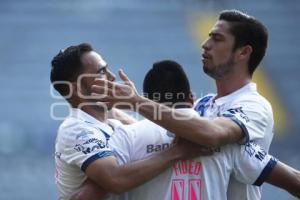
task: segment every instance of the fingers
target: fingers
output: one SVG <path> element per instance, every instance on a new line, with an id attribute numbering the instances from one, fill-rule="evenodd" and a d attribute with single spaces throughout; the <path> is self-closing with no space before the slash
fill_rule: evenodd
<path id="1" fill-rule="evenodd" d="M 129 78 L 128 77 L 124 72 L 122 69 L 118 69 L 120 70 L 118 72 L 120 77 L 122 81 L 126 82 L 130 82 Z"/>
<path id="2" fill-rule="evenodd" d="M 118 72 L 119 72 L 119 75 L 122 81 L 124 81 L 124 83 L 134 88 L 135 88 L 134 84 L 133 83 L 124 72 L 121 68 Z"/>

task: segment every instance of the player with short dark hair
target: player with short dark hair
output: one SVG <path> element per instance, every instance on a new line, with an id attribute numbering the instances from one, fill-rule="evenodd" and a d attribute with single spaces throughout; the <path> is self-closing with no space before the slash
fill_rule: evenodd
<path id="1" fill-rule="evenodd" d="M 229 29 L 231 33 L 235 38 L 234 43 L 233 51 L 237 49 L 246 45 L 250 45 L 252 48 L 252 52 L 249 59 L 248 66 L 248 70 L 250 75 L 252 75 L 264 56 L 267 48 L 268 42 L 268 32 L 265 26 L 259 21 L 253 17 L 239 11 L 235 10 L 226 10 L 221 12 L 219 16 L 219 20 L 222 20 L 230 23 L 230 27 Z"/>
<path id="2" fill-rule="evenodd" d="M 192 160 L 180 161 L 175 164 L 165 172 L 152 180 L 138 187 L 133 189 L 124 195 L 131 200 L 151 200 L 154 198 L 163 200 L 182 199 L 227 199 L 227 186 L 231 176 L 246 184 L 260 185 L 265 181 L 275 185 L 277 184 L 298 197 L 300 194 L 296 192 L 299 188 L 300 181 L 298 179 L 300 173 L 296 170 L 291 168 L 276 160 L 255 143 L 250 142 L 245 145 L 232 144 L 223 146 L 215 151 L 214 155 L 201 157 L 196 158 Z M 181 99 L 177 100 L 176 93 L 169 95 L 170 91 L 175 91 L 179 93 L 190 93 L 189 81 L 184 81 L 180 83 L 182 89 L 177 91 L 175 82 L 186 78 L 186 75 L 181 66 L 174 61 L 160 61 L 155 64 L 155 71 L 153 66 L 146 75 L 144 82 L 144 93 L 151 91 L 149 97 L 156 101 L 177 109 L 181 112 L 189 113 L 191 115 L 199 115 L 196 111 L 191 108 L 190 99 L 186 98 L 186 108 L 189 104 L 189 109 L 175 106 L 177 102 L 182 103 Z M 133 160 L 143 159 L 171 146 L 175 135 L 146 119 L 145 119 L 125 127 L 131 130 L 127 132 L 127 145 L 122 148 L 128 150 L 123 152 L 126 158 Z M 75 200 L 88 199 L 97 199 L 97 194 L 98 186 L 89 184 L 85 184 L 81 189 L 81 198 Z M 282 179 L 279 182 L 275 177 L 285 177 L 290 180 L 287 182 Z M 153 85 L 158 87 L 157 89 Z"/>
<path id="3" fill-rule="evenodd" d="M 217 90 L 217 94 L 209 94 L 198 100 L 195 105 L 195 109 L 200 115 L 188 119 L 184 119 L 185 115 L 176 110 L 154 102 L 138 94 L 133 84 L 123 72 L 121 76 L 124 81 L 123 85 L 103 80 L 97 80 L 92 89 L 99 101 L 103 102 L 111 106 L 117 103 L 131 104 L 140 114 L 180 137 L 184 138 L 196 143 L 209 147 L 216 148 L 224 145 L 238 142 L 244 144 L 250 141 L 254 141 L 268 151 L 273 135 L 273 128 L 274 124 L 272 108 L 269 102 L 257 92 L 256 84 L 252 82 L 252 76 L 257 66 L 261 61 L 265 53 L 267 45 L 267 38 L 266 29 L 259 20 L 246 14 L 236 10 L 229 10 L 221 13 L 219 19 L 209 33 L 209 37 L 202 45 L 203 50 L 202 59 L 204 72 L 211 76 L 215 81 Z M 242 184 L 233 178 L 229 183 L 228 198 L 233 199 L 250 199 L 252 200 L 261 198 L 261 192 L 260 188 Z M 110 89 L 108 91 L 109 95 L 105 97 L 100 97 L 95 94 L 103 92 L 103 85 L 108 85 Z M 158 110 L 164 110 L 160 114 L 159 121 L 155 115 Z M 174 113 L 178 116 L 180 116 L 180 120 L 173 118 Z M 259 42 L 252 41 L 258 39 Z M 126 97 L 121 99 L 121 95 Z"/>
<path id="4" fill-rule="evenodd" d="M 154 63 L 151 69 L 147 73 L 144 79 L 143 84 L 143 92 L 148 98 L 161 103 L 167 103 L 179 107 L 188 107 L 184 104 L 190 103 L 189 108 L 193 104 L 192 99 L 192 95 L 189 82 L 187 77 L 185 73 L 180 65 L 174 61 L 170 60 L 165 60 Z"/>
<path id="5" fill-rule="evenodd" d="M 98 53 L 97 54 L 89 44 L 81 44 L 79 45 L 71 46 L 66 49 L 59 52 L 52 60 L 51 77 L 50 77 L 52 84 L 57 91 L 63 95 L 72 108 L 69 116 L 63 121 L 58 130 L 55 146 L 56 183 L 59 191 L 59 200 L 70 199 L 73 193 L 77 191 L 88 178 L 103 188 L 105 192 L 101 192 L 101 196 L 108 192 L 120 193 L 128 190 L 145 182 L 154 177 L 169 167 L 175 162 L 180 159 L 184 159 L 197 156 L 200 151 L 198 147 L 189 142 L 183 141 L 175 144 L 170 148 L 146 159 L 130 163 L 125 163 L 126 159 L 122 152 L 127 150 L 121 149 L 126 137 L 126 131 L 121 123 L 115 120 L 107 120 L 107 108 L 96 105 L 91 95 L 91 87 L 96 77 L 107 80 L 114 81 L 114 76 L 109 70 L 107 64 Z"/>

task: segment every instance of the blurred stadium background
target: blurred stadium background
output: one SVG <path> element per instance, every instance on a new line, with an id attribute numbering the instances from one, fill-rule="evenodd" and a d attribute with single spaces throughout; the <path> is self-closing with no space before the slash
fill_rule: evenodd
<path id="1" fill-rule="evenodd" d="M 0 200 L 18 200 L 22 199 L 35 200 L 48 200 L 57 199 L 54 181 L 54 142 L 57 128 L 60 122 L 50 118 L 50 109 L 54 102 L 64 102 L 51 97 L 49 75 L 51 58 L 61 49 L 69 45 L 84 42 L 90 42 L 103 56 L 115 73 L 118 68 L 122 67 L 135 82 L 140 92 L 144 75 L 154 61 L 168 58 L 176 60 L 184 66 L 190 78 L 193 90 L 198 98 L 205 93 L 215 91 L 213 81 L 209 79 L 202 73 L 201 56 L 201 42 L 205 38 L 217 15 L 220 10 L 234 8 L 243 10 L 263 21 L 269 29 L 269 49 L 262 65 L 255 78 L 258 83 L 259 90 L 272 102 L 276 121 L 275 135 L 270 152 L 281 160 L 296 168 L 300 169 L 299 143 L 300 139 L 300 105 L 300 87 L 299 74 L 300 52 L 299 27 L 300 0 L 267 0 L 263 1 L 257 0 L 250 1 L 236 0 L 142 0 L 91 0 L 87 1 L 73 0 L 51 0 L 47 1 L 39 0 L 0 0 L 0 69 L 0 89 L 1 93 L 0 104 L 1 111 L 0 124 Z M 265 183 L 264 188 L 263 199 L 293 199 L 290 195 Z M 56 106 L 53 111 L 56 117 L 63 117 L 65 113 L 65 106 Z"/>

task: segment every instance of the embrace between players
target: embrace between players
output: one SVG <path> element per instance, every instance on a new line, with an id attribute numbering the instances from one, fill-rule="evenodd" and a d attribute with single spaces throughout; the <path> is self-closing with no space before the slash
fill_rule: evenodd
<path id="1" fill-rule="evenodd" d="M 118 74 L 124 83 L 116 83 L 114 74 L 109 71 L 107 63 L 103 59 L 88 43 L 72 46 L 59 52 L 52 60 L 51 81 L 55 89 L 68 101 L 72 108 L 70 116 L 65 119 L 59 127 L 55 146 L 56 182 L 59 193 L 59 199 L 84 199 L 88 200 L 101 199 L 121 199 L 210 200 L 227 199 L 234 200 L 247 199 L 252 200 L 261 199 L 261 183 L 267 182 L 286 190 L 295 196 L 300 197 L 300 172 L 282 163 L 267 153 L 273 136 L 273 115 L 271 106 L 268 101 L 257 92 L 255 83 L 252 82 L 252 75 L 264 56 L 267 46 L 268 34 L 263 24 L 254 18 L 236 10 L 222 11 L 218 20 L 210 32 L 208 38 L 202 45 L 203 50 L 202 59 L 204 72 L 216 81 L 217 94 L 209 94 L 194 102 L 186 74 L 178 63 L 168 60 L 155 63 L 144 79 L 143 89 L 146 96 L 140 96 L 132 83 L 122 70 Z M 145 120 L 137 121 L 114 107 L 130 108 L 145 117 Z"/>

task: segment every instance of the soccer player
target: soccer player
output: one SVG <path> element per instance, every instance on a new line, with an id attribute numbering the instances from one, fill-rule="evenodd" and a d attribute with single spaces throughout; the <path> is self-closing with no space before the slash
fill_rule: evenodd
<path id="1" fill-rule="evenodd" d="M 197 156 L 201 149 L 189 142 L 181 140 L 166 150 L 152 157 L 142 160 L 126 164 L 121 161 L 127 160 L 122 152 L 127 150 L 121 149 L 125 132 L 120 122 L 106 120 L 107 108 L 96 106 L 94 101 L 90 96 L 91 86 L 96 76 L 103 79 L 113 81 L 115 77 L 109 70 L 107 65 L 100 55 L 95 52 L 89 44 L 79 44 L 81 45 L 71 46 L 66 49 L 61 51 L 53 58 L 50 78 L 54 87 L 67 101 L 72 106 L 71 113 L 62 123 L 59 128 L 56 140 L 55 148 L 56 182 L 59 192 L 59 200 L 69 199 L 88 178 L 100 186 L 106 191 L 110 192 L 119 193 L 124 192 L 145 182 L 162 172 L 178 160 L 191 158 Z M 121 166 L 118 164 L 125 164 Z"/>
<path id="2" fill-rule="evenodd" d="M 154 198 L 159 199 L 171 200 L 176 199 L 201 199 L 205 200 L 214 199 L 227 199 L 226 193 L 229 180 L 231 174 L 239 180 L 244 183 L 260 185 L 266 180 L 272 184 L 276 183 L 276 177 L 284 177 L 290 181 L 280 180 L 279 183 L 285 186 L 284 188 L 295 195 L 300 196 L 296 192 L 299 188 L 299 172 L 293 169 L 287 167 L 280 163 L 276 167 L 276 161 L 257 145 L 253 143 L 247 143 L 244 147 L 237 144 L 227 145 L 215 150 L 215 154 L 211 156 L 201 157 L 192 160 L 180 161 L 176 163 L 167 171 L 150 181 L 128 192 L 127 197 L 132 200 L 138 199 L 150 200 Z M 169 106 L 194 115 L 198 115 L 194 110 L 185 108 L 191 108 L 192 101 L 189 83 L 187 78 L 183 70 L 179 64 L 173 61 L 162 61 L 154 64 L 152 69 L 148 72 L 144 80 L 143 91 L 151 99 Z M 126 127 L 132 129 L 127 134 L 125 146 L 121 149 L 128 149 L 124 153 L 126 158 L 133 160 L 137 160 L 142 159 L 169 147 L 173 139 L 173 134 L 162 128 L 150 121 L 145 119 Z M 97 187 L 90 185 L 84 185 L 81 191 L 82 199 L 97 199 Z M 92 189 L 95 194 L 91 194 Z"/>
<path id="3" fill-rule="evenodd" d="M 130 191 L 128 195 L 130 200 L 136 200 L 140 199 L 149 200 L 153 199 L 153 194 L 155 194 L 155 198 L 168 200 L 181 199 L 209 200 L 212 199 L 226 199 L 227 186 L 231 175 L 246 184 L 251 184 L 260 186 L 265 180 L 276 164 L 275 160 L 255 144 L 250 143 L 245 146 L 241 146 L 237 144 L 227 145 L 215 150 L 214 155 L 208 156 L 202 156 L 192 160 L 180 161 L 176 163 L 169 169 L 165 172 L 152 180 Z M 186 75 L 180 65 L 173 61 L 163 61 L 154 64 L 152 69 L 148 72 L 144 80 L 143 88 L 143 92 L 147 94 L 148 98 L 186 113 L 197 116 L 197 112 L 191 109 L 193 102 L 189 82 Z M 131 159 L 138 160 L 148 156 L 154 152 L 168 146 L 171 142 L 174 135 L 150 121 L 146 119 L 128 126 L 132 131 L 128 132 L 132 144 L 128 146 L 131 155 Z"/>
<path id="4" fill-rule="evenodd" d="M 202 145 L 215 148 L 227 144 L 238 142 L 242 144 L 250 141 L 254 141 L 268 151 L 273 135 L 272 131 L 274 123 L 272 109 L 268 101 L 257 92 L 255 83 L 252 82 L 252 75 L 264 56 L 267 46 L 268 35 L 265 26 L 255 18 L 235 10 L 221 12 L 219 19 L 209 33 L 209 37 L 202 45 L 204 52 L 202 56 L 203 68 L 205 72 L 215 80 L 218 94 L 208 95 L 196 102 L 195 109 L 199 112 L 200 116 L 195 116 L 188 118 L 187 115 L 176 110 L 150 100 L 138 94 L 134 88 L 134 85 L 121 70 L 120 77 L 124 80 L 124 84 L 117 84 L 102 80 L 97 80 L 92 89 L 95 96 L 106 91 L 109 95 L 105 97 L 98 97 L 98 100 L 104 102 L 108 105 L 112 106 L 117 103 L 131 104 L 137 112 L 171 132 L 179 136 Z M 258 187 L 246 185 L 232 178 L 229 184 L 228 195 L 228 199 L 250 199 L 252 200 L 261 198 L 261 189 Z M 157 110 L 163 110 L 159 120 L 154 117 Z M 180 120 L 172 118 L 173 114 L 180 116 Z M 130 96 L 130 98 L 120 98 L 122 96 Z M 104 84 L 108 85 L 109 89 L 103 87 Z M 185 116 L 188 120 L 184 120 Z"/>

